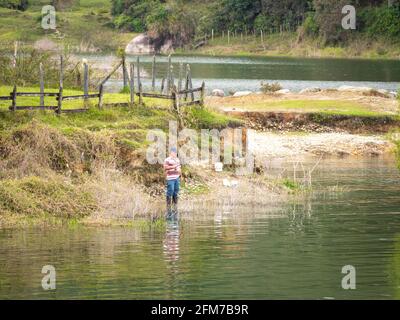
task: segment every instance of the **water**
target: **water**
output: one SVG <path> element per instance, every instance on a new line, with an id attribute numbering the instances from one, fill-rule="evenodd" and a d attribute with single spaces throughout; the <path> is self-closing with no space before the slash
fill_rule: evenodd
<path id="1" fill-rule="evenodd" d="M 179 63 L 189 63 L 191 67 L 194 86 L 198 87 L 204 79 L 208 91 L 216 88 L 223 89 L 226 93 L 245 90 L 259 91 L 261 81 L 279 81 L 283 87 L 296 92 L 308 87 L 337 88 L 343 85 L 360 86 L 397 91 L 399 87 L 400 77 L 400 60 L 368 60 L 346 59 L 321 59 L 258 57 L 216 57 L 194 56 L 173 56 L 172 60 L 174 67 L 175 79 L 179 78 Z M 143 84 L 146 90 L 151 87 L 151 66 L 152 56 L 141 56 L 142 67 Z M 110 67 L 111 62 L 116 60 L 115 56 L 97 55 L 81 55 L 101 67 Z M 168 57 L 157 57 L 157 88 L 160 89 L 162 77 L 166 77 Z M 109 84 L 109 88 L 117 89 L 122 86 L 122 81 L 112 80 Z M 127 60 L 131 62 L 136 62 L 136 57 L 129 56 Z"/>
<path id="2" fill-rule="evenodd" d="M 313 180 L 316 193 L 264 207 L 243 207 L 233 211 L 225 209 L 207 212 L 186 212 L 181 220 L 168 223 L 166 229 L 143 230 L 117 227 L 86 227 L 47 229 L 31 228 L 20 230 L 0 229 L 0 298 L 57 299 L 96 298 L 159 299 L 276 299 L 280 298 L 289 299 L 400 299 L 400 175 L 392 159 L 378 158 L 325 159 L 315 172 Z M 57 270 L 57 291 L 45 291 L 41 289 L 42 266 L 52 264 Z M 342 269 L 346 265 L 353 265 L 356 269 L 357 289 L 348 291 L 341 289 Z M 279 175 L 285 167 L 290 174 L 291 165 L 273 166 L 269 173 Z M 327 188 L 339 188 L 340 192 L 327 191 Z M 314 160 L 305 164 L 312 167 Z"/>

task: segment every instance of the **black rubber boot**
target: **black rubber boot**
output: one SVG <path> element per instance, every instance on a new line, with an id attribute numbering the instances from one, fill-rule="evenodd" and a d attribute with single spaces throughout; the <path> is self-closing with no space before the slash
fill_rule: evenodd
<path id="1" fill-rule="evenodd" d="M 173 209 L 176 214 L 178 211 L 178 196 L 176 195 L 177 196 L 173 196 L 172 201 L 173 199 Z"/>
<path id="2" fill-rule="evenodd" d="M 171 216 L 172 212 L 172 201 L 171 203 L 172 198 L 169 196 L 166 197 L 167 209 L 166 218 L 169 218 Z"/>

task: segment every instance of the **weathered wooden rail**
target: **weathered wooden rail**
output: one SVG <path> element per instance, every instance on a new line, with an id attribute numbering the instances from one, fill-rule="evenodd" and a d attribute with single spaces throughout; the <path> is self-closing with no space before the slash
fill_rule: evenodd
<path id="1" fill-rule="evenodd" d="M 86 62 L 83 65 L 83 94 L 71 95 L 64 95 L 63 81 L 64 79 L 64 61 L 62 56 L 60 56 L 60 66 L 59 87 L 58 92 L 46 92 L 44 88 L 44 76 L 42 64 L 39 67 L 39 72 L 40 92 L 18 92 L 18 88 L 14 84 L 13 91 L 7 96 L 0 96 L 0 101 L 11 101 L 11 105 L 8 109 L 12 111 L 25 110 L 54 110 L 57 114 L 66 113 L 75 113 L 88 111 L 88 107 L 71 109 L 63 109 L 63 101 L 98 99 L 98 106 L 101 110 L 104 104 L 104 89 L 105 85 L 118 70 L 122 68 L 123 81 L 124 89 L 129 89 L 130 103 L 133 107 L 135 103 L 135 97 L 139 98 L 138 104 L 143 106 L 143 98 L 150 98 L 171 100 L 171 107 L 173 111 L 180 113 L 180 108 L 195 105 L 204 106 L 205 83 L 203 82 L 201 87 L 193 88 L 190 65 L 186 65 L 186 74 L 184 78 L 184 68 L 182 63 L 180 64 L 178 82 L 176 86 L 175 81 L 171 56 L 169 56 L 167 72 L 166 76 L 161 79 L 160 90 L 157 92 L 156 75 L 156 56 L 153 57 L 152 66 L 151 92 L 144 92 L 140 70 L 140 58 L 138 57 L 136 63 L 130 63 L 128 72 L 125 56 L 98 84 L 98 93 L 89 93 L 89 67 Z M 33 106 L 20 106 L 17 102 L 17 97 L 40 97 L 39 105 Z M 46 106 L 44 100 L 45 97 L 54 97 L 56 101 L 56 105 Z M 78 64 L 73 69 L 74 73 L 77 68 Z M 108 104 L 112 106 L 119 103 Z M 200 97 L 194 97 L 197 93 Z"/>

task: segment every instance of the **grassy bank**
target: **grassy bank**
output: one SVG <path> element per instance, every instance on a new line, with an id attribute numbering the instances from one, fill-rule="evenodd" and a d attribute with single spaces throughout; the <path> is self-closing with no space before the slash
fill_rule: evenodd
<path id="1" fill-rule="evenodd" d="M 49 4 L 49 1 L 41 0 L 31 1 L 27 10 L 23 12 L 4 8 L 0 8 L 0 42 L 7 43 L 11 47 L 13 46 L 12 42 L 17 40 L 32 44 L 36 41 L 45 38 L 49 39 L 58 45 L 64 45 L 72 50 L 88 52 L 105 51 L 115 51 L 116 48 L 125 46 L 135 35 L 134 33 L 124 32 L 120 32 L 114 29 L 110 26 L 112 19 L 110 12 L 111 5 L 109 0 L 81 0 L 78 5 L 64 11 L 57 12 L 56 20 L 57 26 L 57 32 L 50 30 L 45 30 L 41 27 L 42 7 Z"/>
<path id="2" fill-rule="evenodd" d="M 260 35 L 258 37 L 250 36 L 247 37 L 239 35 L 235 37 L 230 37 L 229 44 L 227 36 L 223 37 L 216 37 L 213 41 L 209 41 L 206 45 L 195 50 L 183 51 L 181 53 L 219 56 L 272 56 L 295 57 L 330 58 L 356 58 L 379 59 L 398 59 L 400 56 L 400 43 L 394 43 L 391 41 L 382 40 L 374 41 L 360 36 L 358 39 L 344 46 L 323 46 L 318 39 L 307 38 L 300 41 L 296 32 L 286 32 L 279 34 L 264 35 L 262 43 Z"/>
<path id="3" fill-rule="evenodd" d="M 160 165 L 149 165 L 145 159 L 145 153 L 148 142 L 146 137 L 149 130 L 156 129 L 167 131 L 170 120 L 177 120 L 167 107 L 145 99 L 146 106 L 115 106 L 99 110 L 94 103 L 86 113 L 56 115 L 51 111 L 21 111 L 13 113 L 7 110 L 8 103 L 0 108 L 0 225 L 6 225 L 21 218 L 38 221 L 45 219 L 80 219 L 89 218 L 97 222 L 110 219 L 124 219 L 130 221 L 140 218 L 148 218 L 157 212 L 157 196 L 163 188 L 163 171 Z M 222 128 L 238 125 L 239 121 L 224 115 L 204 109 L 193 108 L 184 114 L 192 128 Z M 117 102 L 127 98 L 128 94 L 105 94 L 106 102 Z M 37 98 L 27 98 L 27 104 L 38 104 Z M 81 107 L 82 102 L 75 102 L 67 108 Z M 195 180 L 192 172 L 188 169 L 184 174 Z M 0 95 L 8 92 L 10 88 L 2 87 Z M 24 88 L 24 91 L 37 91 L 37 88 Z M 66 90 L 71 94 L 77 94 L 75 90 Z M 52 100 L 45 103 L 53 104 Z"/>

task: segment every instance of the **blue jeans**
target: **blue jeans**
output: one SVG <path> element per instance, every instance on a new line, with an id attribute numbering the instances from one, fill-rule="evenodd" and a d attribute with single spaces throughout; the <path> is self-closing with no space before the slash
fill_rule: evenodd
<path id="1" fill-rule="evenodd" d="M 167 180 L 167 190 L 166 195 L 169 197 L 177 197 L 179 193 L 180 187 L 180 178 L 176 178 L 178 179 L 171 180 Z"/>

